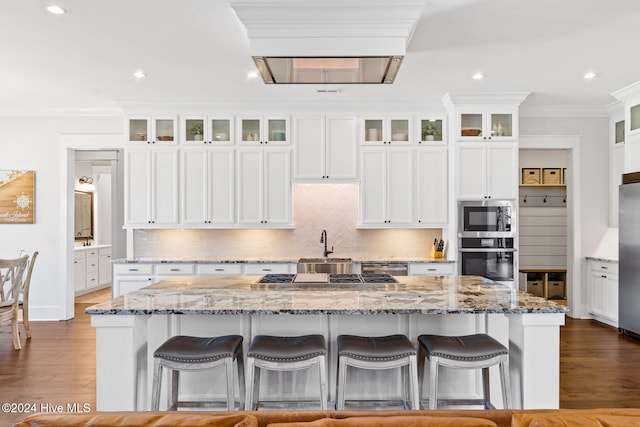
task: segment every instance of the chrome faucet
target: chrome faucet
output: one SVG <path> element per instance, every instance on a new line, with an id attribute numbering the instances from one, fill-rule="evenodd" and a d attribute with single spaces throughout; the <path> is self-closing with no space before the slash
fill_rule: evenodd
<path id="1" fill-rule="evenodd" d="M 320 243 L 324 243 L 324 255 L 325 259 L 329 254 L 333 253 L 333 245 L 330 252 L 327 248 L 327 233 L 325 229 L 323 229 L 321 233 L 321 236 Z"/>

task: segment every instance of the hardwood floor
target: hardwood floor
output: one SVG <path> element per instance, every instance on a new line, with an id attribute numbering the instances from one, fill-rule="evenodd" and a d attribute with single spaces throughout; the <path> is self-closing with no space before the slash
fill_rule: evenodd
<path id="1" fill-rule="evenodd" d="M 91 411 L 95 410 L 95 332 L 83 309 L 108 295 L 87 295 L 76 302 L 75 319 L 69 321 L 32 323 L 33 339 L 28 342 L 22 337 L 23 349 L 17 352 L 13 349 L 10 334 L 0 334 L 0 403 L 31 405 L 39 412 L 54 405 L 62 405 L 66 411 L 67 404 L 88 404 Z M 640 340 L 621 336 L 614 328 L 589 320 L 574 320 L 567 317 L 566 326 L 561 328 L 560 404 L 562 408 L 640 407 L 640 371 L 637 367 L 640 359 Z M 25 411 L 10 413 L 2 411 L 0 415 L 0 425 L 6 425 L 21 419 L 25 416 Z"/>

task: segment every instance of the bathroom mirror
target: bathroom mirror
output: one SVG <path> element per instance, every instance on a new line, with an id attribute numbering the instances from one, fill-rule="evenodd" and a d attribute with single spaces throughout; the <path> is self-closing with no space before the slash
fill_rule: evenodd
<path id="1" fill-rule="evenodd" d="M 83 240 L 88 241 L 89 239 L 93 239 L 93 193 L 87 192 L 75 191 L 75 223 L 74 234 L 75 240 Z"/>

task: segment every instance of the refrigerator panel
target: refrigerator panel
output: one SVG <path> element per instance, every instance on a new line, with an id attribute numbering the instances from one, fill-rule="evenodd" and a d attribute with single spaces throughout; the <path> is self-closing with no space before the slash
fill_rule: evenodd
<path id="1" fill-rule="evenodd" d="M 640 335 L 640 182 L 620 185 L 619 196 L 619 329 Z"/>

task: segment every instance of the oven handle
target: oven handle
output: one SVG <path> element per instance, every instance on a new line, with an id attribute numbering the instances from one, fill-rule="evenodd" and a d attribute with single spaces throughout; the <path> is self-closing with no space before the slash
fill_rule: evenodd
<path id="1" fill-rule="evenodd" d="M 513 248 L 459 248 L 459 252 L 517 252 L 517 250 Z"/>

